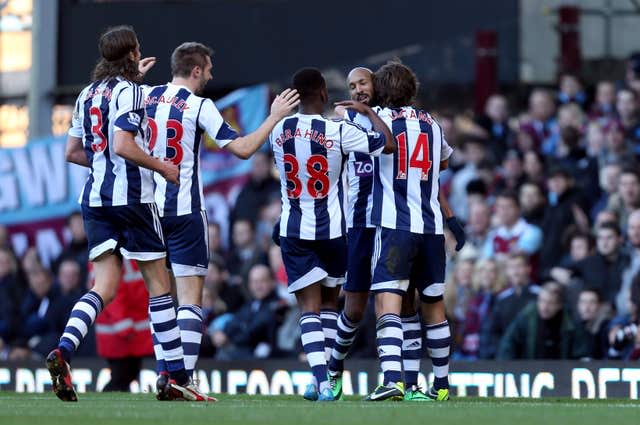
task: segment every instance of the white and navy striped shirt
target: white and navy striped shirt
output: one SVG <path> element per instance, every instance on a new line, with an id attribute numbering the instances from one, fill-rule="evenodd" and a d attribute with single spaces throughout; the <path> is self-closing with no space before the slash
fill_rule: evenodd
<path id="1" fill-rule="evenodd" d="M 371 221 L 371 217 L 373 202 L 374 158 L 369 154 L 358 152 L 350 152 L 347 165 L 347 176 L 349 189 L 348 194 L 347 228 L 360 227 L 367 227 L 371 228 L 375 227 Z M 368 117 L 358 113 L 351 109 L 347 109 L 345 113 L 345 119 L 356 123 L 368 130 L 372 130 L 372 124 Z"/>
<path id="2" fill-rule="evenodd" d="M 280 236 L 309 240 L 321 240 L 332 239 L 343 236 L 346 230 L 344 212 L 346 174 L 343 172 L 347 156 L 351 152 L 360 152 L 379 156 L 384 148 L 384 136 L 378 133 L 368 131 L 354 123 L 342 120 L 328 120 L 319 115 L 307 115 L 298 113 L 279 122 L 270 135 L 269 139 L 274 155 L 275 162 L 280 174 L 282 205 Z"/>
<path id="3" fill-rule="evenodd" d="M 90 165 L 91 170 L 79 199 L 80 204 L 92 207 L 111 206 L 119 206 L 154 202 L 152 171 L 141 167 L 117 155 L 114 151 L 114 132 L 119 131 L 128 131 L 135 134 L 135 141 L 145 152 L 149 153 L 146 138 L 147 120 L 145 115 L 143 90 L 135 83 L 119 77 L 94 82 L 82 90 L 76 102 L 69 135 L 81 139 Z"/>
<path id="4" fill-rule="evenodd" d="M 398 146 L 397 151 L 392 155 L 386 155 L 376 158 L 374 184 L 372 222 L 377 226 L 423 234 L 443 234 L 443 220 L 438 199 L 440 162 L 449 158 L 452 151 L 444 138 L 441 127 L 427 112 L 411 107 L 393 108 L 384 108 L 378 112 L 379 116 L 391 129 Z"/>
<path id="5" fill-rule="evenodd" d="M 169 182 L 155 172 L 154 177 L 156 183 L 155 200 L 161 216 L 179 216 L 198 212 L 205 209 L 200 168 L 200 149 L 203 133 L 207 133 L 222 148 L 239 136 L 224 120 L 212 101 L 193 94 L 187 87 L 169 83 L 165 85 L 145 88 L 146 95 L 145 107 L 149 121 L 150 143 L 154 156 L 168 159 L 179 167 L 180 186 Z"/>

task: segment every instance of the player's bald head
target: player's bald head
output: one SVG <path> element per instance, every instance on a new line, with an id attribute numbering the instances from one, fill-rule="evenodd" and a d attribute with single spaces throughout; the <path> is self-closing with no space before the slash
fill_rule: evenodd
<path id="1" fill-rule="evenodd" d="M 347 77 L 347 82 L 351 99 L 371 105 L 372 100 L 374 96 L 373 77 L 373 72 L 369 69 L 365 67 L 356 67 L 350 71 Z"/>
<path id="2" fill-rule="evenodd" d="M 347 77 L 347 81 L 351 81 L 353 79 L 351 78 L 366 77 L 373 78 L 373 71 L 368 68 L 364 67 L 355 67 L 348 73 Z"/>

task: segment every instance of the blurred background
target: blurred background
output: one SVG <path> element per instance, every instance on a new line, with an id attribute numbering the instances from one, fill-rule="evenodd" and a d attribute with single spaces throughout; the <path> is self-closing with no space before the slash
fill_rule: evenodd
<path id="1" fill-rule="evenodd" d="M 205 90 L 232 125 L 244 133 L 254 130 L 267 115 L 271 96 L 287 86 L 291 75 L 302 66 L 316 66 L 325 73 L 332 101 L 348 97 L 346 75 L 355 65 L 374 69 L 397 58 L 414 69 L 421 83 L 417 104 L 437 117 L 455 151 L 450 170 L 441 175 L 441 185 L 459 219 L 466 224 L 468 244 L 459 254 L 448 246 L 447 307 L 455 333 L 454 359 L 640 359 L 640 337 L 637 331 L 640 296 L 640 49 L 640 0 L 583 0 L 394 1 L 392 8 L 388 1 L 196 0 L 0 0 L 0 305 L 0 359 L 36 359 L 49 351 L 62 331 L 68 310 L 90 284 L 85 237 L 76 199 L 87 172 L 64 162 L 64 144 L 73 104 L 98 59 L 97 38 L 104 29 L 115 24 L 132 24 L 139 36 L 142 54 L 159 58 L 144 83 L 157 85 L 170 80 L 169 56 L 182 41 L 199 41 L 214 47 L 213 78 Z M 202 158 L 212 258 L 206 284 L 207 339 L 201 356 L 220 359 L 300 358 L 295 301 L 286 293 L 286 280 L 279 249 L 270 242 L 271 229 L 280 214 L 279 185 L 267 148 L 249 161 L 240 161 L 221 151 L 209 140 Z M 353 352 L 356 357 L 375 357 L 374 318 L 361 334 Z M 113 326 L 123 320 L 117 315 L 96 327 L 99 353 L 108 358 L 118 355 L 100 349 L 100 339 L 122 332 Z M 140 281 L 134 265 L 128 265 L 122 281 Z M 85 355 L 96 355 L 96 344 L 88 342 Z"/>

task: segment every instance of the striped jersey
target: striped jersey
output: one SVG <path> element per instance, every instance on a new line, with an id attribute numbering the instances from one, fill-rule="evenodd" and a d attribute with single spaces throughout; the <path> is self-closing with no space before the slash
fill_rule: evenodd
<path id="1" fill-rule="evenodd" d="M 179 216 L 198 212 L 205 209 L 200 168 L 200 148 L 204 132 L 208 134 L 220 147 L 224 147 L 239 135 L 226 123 L 212 101 L 193 94 L 187 87 L 169 83 L 165 85 L 145 88 L 146 95 L 145 106 L 149 122 L 150 144 L 154 156 L 171 161 L 179 167 L 179 185 L 168 182 L 158 173 L 153 174 L 156 183 L 155 200 L 161 216 Z"/>
<path id="2" fill-rule="evenodd" d="M 438 199 L 440 162 L 449 158 L 452 152 L 443 135 L 441 127 L 427 112 L 411 107 L 385 108 L 377 113 L 391 129 L 397 144 L 397 151 L 392 155 L 387 155 L 376 158 L 374 182 L 372 222 L 377 226 L 423 234 L 443 234 L 443 220 Z"/>
<path id="3" fill-rule="evenodd" d="M 118 77 L 94 82 L 82 90 L 75 104 L 69 136 L 81 138 L 91 170 L 79 199 L 80 204 L 92 207 L 111 206 L 119 206 L 153 202 L 153 182 L 152 171 L 141 167 L 117 155 L 114 150 L 113 142 L 115 131 L 128 131 L 135 134 L 135 143 L 149 154 L 146 138 L 147 120 L 145 115 L 143 90 L 135 83 Z"/>
<path id="4" fill-rule="evenodd" d="M 355 152 L 349 154 L 347 165 L 348 195 L 347 228 L 358 227 L 367 227 L 371 228 L 375 227 L 371 221 L 371 215 L 373 204 L 373 190 L 374 158 L 367 153 Z M 369 131 L 372 127 L 370 120 L 365 116 L 358 113 L 351 109 L 347 109 L 344 118 L 348 120 L 356 123 Z"/>
<path id="5" fill-rule="evenodd" d="M 308 115 L 299 113 L 282 120 L 276 125 L 269 138 L 277 168 L 280 174 L 282 205 L 280 236 L 309 240 L 320 240 L 333 239 L 344 235 L 346 225 L 344 215 L 345 187 L 346 174 L 343 169 L 349 152 L 358 152 L 380 156 L 385 144 L 384 136 L 375 132 L 368 131 L 356 124 L 342 120 L 328 120 L 319 115 Z"/>

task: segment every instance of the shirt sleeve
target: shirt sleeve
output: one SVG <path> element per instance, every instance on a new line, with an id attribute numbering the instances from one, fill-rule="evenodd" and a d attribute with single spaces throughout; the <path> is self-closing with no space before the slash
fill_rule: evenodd
<path id="1" fill-rule="evenodd" d="M 76 101 L 73 112 L 71 122 L 71 127 L 68 132 L 69 136 L 79 138 L 83 138 L 83 125 L 82 121 L 80 117 L 80 108 L 81 100 L 84 96 L 84 90 L 80 95 Z"/>
<path id="2" fill-rule="evenodd" d="M 114 124 L 114 131 L 126 131 L 136 133 L 140 130 L 145 115 L 144 104 L 144 93 L 141 87 L 135 85 L 126 87 L 119 92 L 116 104 L 117 106 L 116 116 Z"/>
<path id="3" fill-rule="evenodd" d="M 448 160 L 451 156 L 453 152 L 453 148 L 449 145 L 445 138 L 443 133 L 441 133 L 441 161 L 443 161 Z"/>
<path id="4" fill-rule="evenodd" d="M 205 131 L 216 143 L 220 147 L 224 147 L 232 141 L 239 137 L 238 133 L 225 121 L 213 102 L 209 99 L 205 99 L 202 104 L 198 119 L 198 123 Z"/>
<path id="5" fill-rule="evenodd" d="M 381 154 L 385 144 L 385 138 L 383 134 L 372 131 L 368 131 L 359 125 L 345 120 L 342 126 L 342 148 L 343 152 L 359 152 L 377 156 Z"/>
<path id="6" fill-rule="evenodd" d="M 537 226 L 529 225 L 518 240 L 517 244 L 519 249 L 529 254 L 533 254 L 539 250 L 542 244 L 543 237 L 542 232 Z"/>

